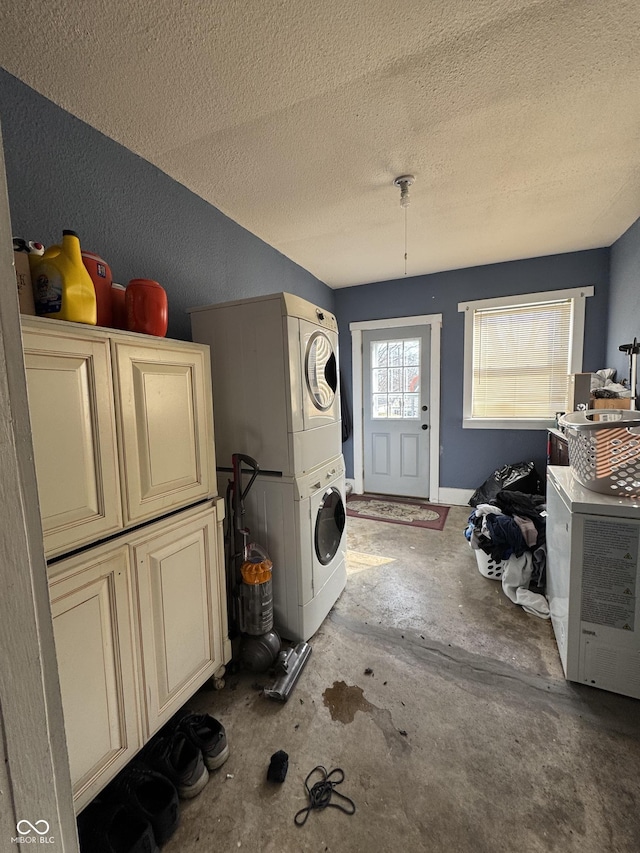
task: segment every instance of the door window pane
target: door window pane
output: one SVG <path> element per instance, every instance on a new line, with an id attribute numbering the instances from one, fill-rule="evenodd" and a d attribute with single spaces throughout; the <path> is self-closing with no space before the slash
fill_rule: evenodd
<path id="1" fill-rule="evenodd" d="M 387 367 L 387 342 L 376 342 L 371 344 L 371 355 L 372 367 Z"/>
<path id="2" fill-rule="evenodd" d="M 400 392 L 403 390 L 402 386 L 403 368 L 391 368 L 388 370 L 389 378 L 389 386 L 388 390 L 391 392 Z"/>
<path id="3" fill-rule="evenodd" d="M 388 417 L 387 410 L 387 394 L 374 394 L 372 398 L 373 408 L 372 418 L 377 419 L 383 419 Z"/>
<path id="4" fill-rule="evenodd" d="M 388 344 L 388 363 L 392 366 L 399 366 L 403 364 L 403 341 L 390 341 Z"/>
<path id="5" fill-rule="evenodd" d="M 403 395 L 389 395 L 388 399 L 388 403 L 389 413 L 388 417 L 393 418 L 401 418 L 403 409 Z"/>
<path id="6" fill-rule="evenodd" d="M 419 418 L 419 411 L 418 394 L 403 394 L 403 403 L 404 407 L 403 416 L 405 418 Z"/>
<path id="7" fill-rule="evenodd" d="M 419 365 L 420 351 L 420 344 L 419 340 L 408 340 L 404 342 L 404 365 Z"/>
<path id="8" fill-rule="evenodd" d="M 420 419 L 420 339 L 377 341 L 371 343 L 371 410 L 373 419 Z"/>
<path id="9" fill-rule="evenodd" d="M 404 368 L 404 382 L 403 391 L 413 393 L 418 390 L 420 375 L 419 367 L 409 366 Z"/>
<path id="10" fill-rule="evenodd" d="M 374 369 L 372 373 L 372 389 L 373 393 L 382 392 L 387 392 L 387 369 Z"/>

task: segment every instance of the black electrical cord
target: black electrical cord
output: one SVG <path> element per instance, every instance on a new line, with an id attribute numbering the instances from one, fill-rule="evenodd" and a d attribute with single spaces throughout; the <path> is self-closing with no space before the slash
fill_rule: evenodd
<path id="1" fill-rule="evenodd" d="M 303 826 L 312 810 L 330 807 L 338 809 L 349 815 L 353 815 L 356 810 L 355 802 L 334 789 L 344 780 L 344 771 L 340 768 L 336 768 L 329 773 L 324 766 L 319 765 L 312 770 L 305 779 L 305 787 L 309 798 L 310 804 L 298 811 L 294 818 L 296 826 Z M 311 787 L 309 787 L 309 781 L 315 772 L 320 772 L 322 778 Z M 330 802 L 333 795 L 341 799 L 346 804 Z M 335 774 L 336 778 L 332 778 Z"/>

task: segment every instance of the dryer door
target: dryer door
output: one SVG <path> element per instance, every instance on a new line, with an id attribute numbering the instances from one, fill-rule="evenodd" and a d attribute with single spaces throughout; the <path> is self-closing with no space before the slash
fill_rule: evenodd
<path id="1" fill-rule="evenodd" d="M 304 430 L 339 421 L 340 417 L 338 378 L 337 333 L 323 329 L 311 323 L 301 320 L 301 345 L 303 361 L 303 408 Z"/>

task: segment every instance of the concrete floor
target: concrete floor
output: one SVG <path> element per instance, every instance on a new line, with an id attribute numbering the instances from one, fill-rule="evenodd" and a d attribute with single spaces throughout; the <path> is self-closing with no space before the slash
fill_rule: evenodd
<path id="1" fill-rule="evenodd" d="M 469 509 L 452 507 L 443 532 L 349 518 L 349 578 L 345 591 L 312 642 L 313 654 L 287 705 L 265 700 L 255 682 L 269 680 L 246 674 L 229 676 L 224 690 L 202 689 L 188 706 L 210 712 L 225 724 L 232 756 L 195 800 L 181 804 L 181 826 L 163 849 L 166 853 L 214 853 L 240 850 L 249 853 L 292 853 L 299 851 L 342 853 L 422 853 L 535 853 L 539 851 L 594 853 L 631 853 L 640 850 L 640 702 L 564 681 L 550 623 L 528 615 L 504 597 L 499 583 L 482 577 L 462 534 Z M 303 782 L 317 764 L 344 769 L 345 780 L 338 790 L 355 800 L 357 811 L 351 818 L 334 809 L 311 813 L 304 828 L 294 826 L 294 814 L 307 803 Z M 289 754 L 289 772 L 283 786 L 265 781 L 271 754 L 281 748 Z"/>

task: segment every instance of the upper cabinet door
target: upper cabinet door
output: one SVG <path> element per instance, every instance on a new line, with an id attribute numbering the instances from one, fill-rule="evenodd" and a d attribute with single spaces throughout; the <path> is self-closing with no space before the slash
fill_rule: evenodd
<path id="1" fill-rule="evenodd" d="M 122 528 L 109 346 L 109 338 L 81 330 L 76 334 L 53 329 L 29 328 L 29 321 L 23 319 L 23 338 L 31 424 L 46 557 L 55 556 L 106 536 Z"/>
<path id="2" fill-rule="evenodd" d="M 206 347 L 175 342 L 157 341 L 126 342 L 115 339 L 111 341 L 116 385 L 116 406 L 119 425 L 120 461 L 125 525 L 136 523 L 216 494 L 215 463 L 209 357 Z"/>

